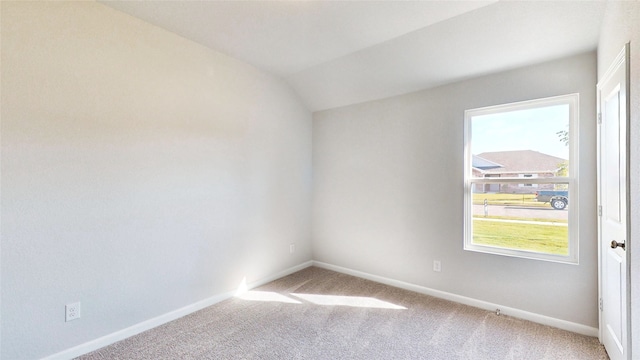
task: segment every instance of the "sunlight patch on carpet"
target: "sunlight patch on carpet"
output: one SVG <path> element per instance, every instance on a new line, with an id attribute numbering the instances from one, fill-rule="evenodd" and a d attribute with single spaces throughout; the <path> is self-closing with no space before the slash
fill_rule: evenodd
<path id="1" fill-rule="evenodd" d="M 236 296 L 237 297 L 244 300 L 255 301 L 273 302 L 277 302 L 297 304 L 301 304 L 301 302 L 281 294 L 275 292 L 259 291 L 247 291 L 243 293 Z"/>
<path id="2" fill-rule="evenodd" d="M 348 306 L 354 307 L 375 308 L 401 310 L 406 310 L 406 308 L 398 305 L 374 298 L 370 297 L 348 296 L 330 295 L 304 294 L 292 293 L 291 295 L 312 303 L 317 305 Z"/>

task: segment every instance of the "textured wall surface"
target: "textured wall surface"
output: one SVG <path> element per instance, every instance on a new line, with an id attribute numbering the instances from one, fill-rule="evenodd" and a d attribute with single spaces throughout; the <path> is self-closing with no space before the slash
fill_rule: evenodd
<path id="1" fill-rule="evenodd" d="M 2 2 L 2 31 L 2 206 L 2 359 L 33 359 L 50 355 L 238 287 L 242 280 L 256 281 L 311 259 L 310 239 L 311 159 L 311 115 L 283 82 L 263 72 L 122 13 L 93 2 Z M 82 319 L 64 323 L 64 304 L 82 301 Z M 296 253 L 289 254 L 289 243 L 296 243 Z"/>
<path id="2" fill-rule="evenodd" d="M 640 2 L 634 1 L 622 2 L 612 1 L 607 3 L 607 7 L 601 30 L 601 35 L 598 50 L 598 79 L 602 78 L 612 62 L 628 41 L 630 45 L 630 82 L 631 119 L 630 128 L 630 176 L 631 180 L 630 189 L 631 205 L 630 209 L 631 221 L 631 234 L 628 240 L 631 262 L 631 307 L 632 333 L 629 335 L 633 342 L 632 346 L 633 358 L 640 357 L 640 200 Z"/>
<path id="3" fill-rule="evenodd" d="M 598 327 L 597 292 L 595 117 L 596 54 L 588 53 L 543 64 L 505 72 L 393 98 L 314 113 L 313 134 L 314 190 L 312 221 L 312 240 L 314 259 L 348 268 L 593 327 Z M 468 109 L 559 95 L 580 93 L 579 157 L 580 209 L 572 209 L 580 214 L 580 265 L 570 265 L 463 251 L 463 113 Z M 442 273 L 432 272 L 434 259 L 441 260 Z"/>

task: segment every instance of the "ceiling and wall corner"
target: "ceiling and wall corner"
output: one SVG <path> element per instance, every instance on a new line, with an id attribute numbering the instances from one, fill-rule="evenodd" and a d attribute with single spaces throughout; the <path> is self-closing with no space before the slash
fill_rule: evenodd
<path id="1" fill-rule="evenodd" d="M 405 1 L 401 2 L 367 1 L 216 2 L 147 1 L 143 2 L 101 0 L 103 4 L 125 12 L 282 77 L 296 90 L 311 111 L 333 108 L 412 92 L 444 84 L 582 53 L 596 49 L 605 1 L 527 1 Z"/>
<path id="2" fill-rule="evenodd" d="M 285 1 L 277 2 L 249 1 L 195 1 L 191 2 L 173 1 L 130 2 L 105 0 L 100 2 L 234 57 L 281 76 L 287 76 L 383 42 L 392 40 L 406 34 L 495 2 L 491 1 L 467 1 L 453 2 L 431 1 L 408 1 L 403 3 L 379 1 Z"/>

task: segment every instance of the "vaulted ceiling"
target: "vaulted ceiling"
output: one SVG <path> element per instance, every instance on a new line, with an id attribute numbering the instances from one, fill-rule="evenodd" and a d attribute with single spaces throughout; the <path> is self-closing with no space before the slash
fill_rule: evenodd
<path id="1" fill-rule="evenodd" d="M 398 95 L 473 77 L 519 67 L 589 51 L 596 49 L 605 2 L 599 1 L 246 1 L 105 1 L 100 2 L 279 76 L 289 83 L 312 111 L 331 108 Z"/>

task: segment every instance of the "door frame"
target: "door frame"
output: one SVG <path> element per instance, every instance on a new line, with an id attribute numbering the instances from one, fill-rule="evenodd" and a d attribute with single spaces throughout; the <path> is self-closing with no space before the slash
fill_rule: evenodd
<path id="1" fill-rule="evenodd" d="M 603 267 L 602 238 L 602 223 L 601 180 L 601 127 L 599 126 L 601 122 L 601 96 L 600 92 L 602 84 L 609 80 L 623 61 L 625 68 L 625 90 L 626 92 L 625 103 L 620 106 L 625 106 L 626 128 L 626 144 L 627 154 L 625 162 L 626 171 L 625 182 L 626 224 L 625 250 L 626 270 L 626 322 L 627 340 L 625 346 L 626 350 L 626 359 L 632 360 L 631 321 L 631 279 L 630 275 L 631 257 L 631 249 L 632 245 L 630 239 L 631 229 L 631 218 L 630 214 L 631 204 L 630 196 L 631 192 L 630 183 L 630 158 L 629 154 L 630 132 L 630 43 L 626 43 L 622 51 L 618 54 L 605 73 L 605 75 L 598 82 L 596 91 L 597 95 L 597 161 L 597 179 L 598 231 L 597 235 L 598 243 L 598 297 L 599 309 L 598 313 L 599 325 L 599 339 L 602 344 L 605 329 L 602 320 L 603 305 L 602 303 L 603 291 L 602 287 Z"/>

